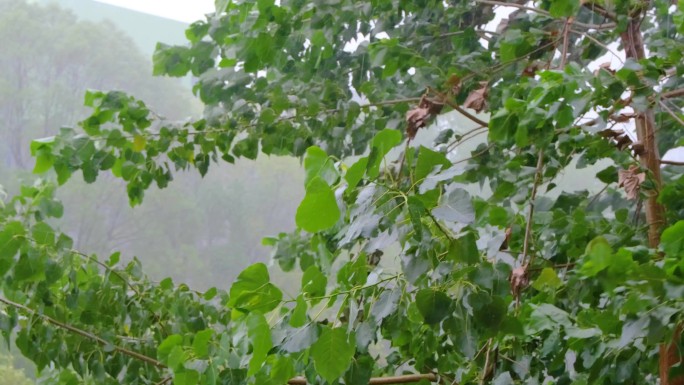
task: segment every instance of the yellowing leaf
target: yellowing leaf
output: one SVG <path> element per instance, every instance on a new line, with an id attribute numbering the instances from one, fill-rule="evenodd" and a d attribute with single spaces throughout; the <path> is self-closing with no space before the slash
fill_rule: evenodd
<path id="1" fill-rule="evenodd" d="M 137 134 L 134 136 L 133 145 L 133 150 L 136 152 L 140 152 L 144 150 L 146 146 L 146 139 L 141 135 Z"/>

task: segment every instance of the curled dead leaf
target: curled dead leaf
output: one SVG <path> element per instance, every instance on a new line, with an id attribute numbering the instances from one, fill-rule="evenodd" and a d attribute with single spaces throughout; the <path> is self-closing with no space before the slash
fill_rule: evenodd
<path id="1" fill-rule="evenodd" d="M 633 164 L 629 169 L 625 170 L 618 170 L 618 177 L 619 187 L 623 188 L 626 194 L 628 199 L 633 200 L 637 198 L 641 184 L 645 181 L 646 175 L 644 172 L 638 172 L 641 171 L 639 167 Z"/>
<path id="2" fill-rule="evenodd" d="M 527 266 L 522 266 L 514 269 L 511 273 L 510 280 L 509 278 L 512 293 L 514 297 L 518 298 L 520 293 L 529 283 L 529 278 L 527 270 Z"/>
<path id="3" fill-rule="evenodd" d="M 480 83 L 480 88 L 473 91 L 469 94 L 464 103 L 464 107 L 472 109 L 479 113 L 486 107 L 487 98 L 488 94 L 488 82 L 484 81 Z"/>
<path id="4" fill-rule="evenodd" d="M 509 227 L 505 230 L 505 236 L 504 240 L 501 245 L 499 250 L 502 251 L 507 250 L 509 247 L 510 242 L 512 234 L 512 229 L 513 228 Z"/>
<path id="5" fill-rule="evenodd" d="M 419 129 L 427 124 L 427 122 L 431 117 L 440 113 L 444 106 L 444 103 L 438 100 L 430 98 L 429 99 L 425 94 L 421 99 L 417 107 L 408 111 L 406 115 L 406 120 L 408 124 L 407 129 L 407 134 L 409 139 L 413 139 L 416 135 Z"/>

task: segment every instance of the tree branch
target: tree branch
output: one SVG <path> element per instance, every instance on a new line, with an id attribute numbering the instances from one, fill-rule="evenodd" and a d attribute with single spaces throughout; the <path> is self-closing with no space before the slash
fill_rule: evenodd
<path id="1" fill-rule="evenodd" d="M 684 96 L 684 88 L 680 89 L 676 89 L 665 92 L 660 95 L 661 99 L 677 98 L 678 97 Z"/>
<path id="2" fill-rule="evenodd" d="M 508 7 L 512 7 L 537 13 L 546 16 L 550 18 L 552 17 L 549 12 L 536 8 L 527 6 L 523 4 L 514 3 L 510 3 L 502 1 L 490 0 L 474 0 L 478 3 L 499 6 Z M 580 27 L 588 29 L 604 30 L 609 29 L 615 28 L 617 26 L 614 22 L 598 24 L 590 24 L 579 22 L 575 22 L 574 24 Z"/>
<path id="3" fill-rule="evenodd" d="M 95 342 L 104 346 L 111 346 L 113 350 L 122 354 L 152 365 L 158 368 L 165 368 L 166 366 L 159 361 L 151 357 L 142 354 L 113 344 L 94 334 L 59 321 L 36 311 L 21 304 L 14 302 L 3 297 L 0 297 L 0 302 L 20 310 L 31 315 L 39 318 L 53 325 Z"/>
<path id="4" fill-rule="evenodd" d="M 488 126 L 489 123 L 482 120 L 467 111 L 452 101 L 444 94 L 438 91 L 428 87 L 428 92 L 434 93 L 436 95 L 446 104 L 467 118 L 481 126 L 489 127 Z"/>
<path id="5" fill-rule="evenodd" d="M 378 385 L 401 384 L 418 382 L 422 380 L 426 380 L 432 382 L 438 382 L 438 377 L 434 374 L 430 373 L 428 374 L 415 374 L 396 376 L 383 377 L 379 377 L 371 378 L 368 384 L 371 385 Z M 288 381 L 288 385 L 307 385 L 307 380 L 303 377 L 296 377 Z"/>
<path id="6" fill-rule="evenodd" d="M 541 14 L 546 16 L 551 17 L 550 13 L 546 11 L 536 8 L 527 6 L 523 4 L 514 3 L 510 3 L 502 1 L 490 0 L 474 0 L 478 3 L 497 6 L 510 7 L 516 8 L 533 12 Z"/>
<path id="7" fill-rule="evenodd" d="M 678 161 L 665 160 L 661 159 L 660 162 L 661 164 L 670 165 L 680 166 L 684 166 L 684 162 Z"/>
<path id="8" fill-rule="evenodd" d="M 684 126 L 684 121 L 671 109 L 661 100 L 660 102 L 659 100 L 659 105 L 676 121 L 681 125 Z"/>
<path id="9" fill-rule="evenodd" d="M 531 256 L 528 262 L 525 262 L 528 256 L 532 225 L 533 221 L 534 207 L 534 201 L 536 197 L 538 186 L 541 180 L 541 175 L 543 167 L 543 155 L 544 157 L 543 149 L 539 149 L 538 160 L 530 199 L 530 203 L 524 237 L 522 261 L 523 261 L 522 266 L 529 266 L 533 259 Z"/>
<path id="10" fill-rule="evenodd" d="M 609 19 L 615 21 L 617 20 L 617 16 L 613 13 L 601 6 L 596 4 L 596 2 L 587 2 L 583 4 L 584 7 L 597 14 L 604 17 L 604 18 Z"/>

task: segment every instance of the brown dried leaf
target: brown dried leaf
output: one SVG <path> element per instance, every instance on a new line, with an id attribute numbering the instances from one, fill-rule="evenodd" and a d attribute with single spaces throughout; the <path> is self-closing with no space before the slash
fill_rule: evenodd
<path id="1" fill-rule="evenodd" d="M 611 118 L 612 119 L 616 122 L 618 123 L 622 123 L 627 122 L 632 119 L 635 115 L 630 113 L 628 114 L 622 113 L 618 115 L 612 115 Z"/>
<path id="2" fill-rule="evenodd" d="M 514 297 L 518 298 L 520 293 L 529 283 L 529 279 L 527 270 L 526 266 L 522 266 L 514 269 L 511 273 L 510 280 L 511 290 Z"/>
<path id="3" fill-rule="evenodd" d="M 605 62 L 601 64 L 600 64 L 596 71 L 593 72 L 597 75 L 600 70 L 604 70 L 612 74 L 615 74 L 616 72 L 615 70 L 611 69 L 611 63 L 609 62 Z"/>
<path id="4" fill-rule="evenodd" d="M 535 61 L 527 66 L 522 72 L 522 76 L 533 77 L 535 76 L 537 71 L 544 68 L 544 64 L 538 61 Z"/>
<path id="5" fill-rule="evenodd" d="M 605 130 L 600 131 L 599 130 L 598 135 L 605 138 L 609 138 L 614 139 L 624 135 L 624 131 L 622 130 L 605 129 Z"/>
<path id="6" fill-rule="evenodd" d="M 441 101 L 423 96 L 420 101 L 418 107 L 415 108 L 408 111 L 406 115 L 406 120 L 408 124 L 407 129 L 407 134 L 410 140 L 414 138 L 420 128 L 426 125 L 429 118 L 440 113 L 444 106 L 444 105 Z"/>
<path id="7" fill-rule="evenodd" d="M 501 245 L 499 250 L 502 251 L 507 250 L 509 246 L 512 234 L 512 229 L 513 228 L 509 227 L 505 230 L 505 238 Z"/>
<path id="8" fill-rule="evenodd" d="M 621 151 L 623 150 L 632 144 L 632 141 L 630 137 L 626 135 L 624 135 L 619 137 L 618 136 L 616 145 Z"/>
<path id="9" fill-rule="evenodd" d="M 407 134 L 410 140 L 416 136 L 418 129 L 424 126 L 430 114 L 428 108 L 416 107 L 416 108 L 409 110 L 406 115 L 406 120 L 408 124 L 407 129 Z"/>
<path id="10" fill-rule="evenodd" d="M 633 200 L 637 198 L 638 194 L 641 184 L 645 181 L 646 175 L 644 172 L 637 172 L 641 169 L 635 165 L 626 170 L 618 170 L 618 177 L 619 187 L 622 187 L 626 193 L 628 199 Z"/>
<path id="11" fill-rule="evenodd" d="M 485 108 L 487 100 L 488 92 L 488 82 L 484 81 L 480 83 L 481 87 L 471 92 L 466 99 L 464 103 L 464 107 L 473 109 L 479 113 Z"/>

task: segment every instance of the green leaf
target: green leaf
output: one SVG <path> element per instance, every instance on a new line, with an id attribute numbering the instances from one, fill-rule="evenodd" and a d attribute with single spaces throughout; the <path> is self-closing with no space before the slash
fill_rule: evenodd
<path id="1" fill-rule="evenodd" d="M 401 132 L 397 130 L 388 129 L 384 129 L 377 133 L 373 139 L 371 145 L 371 151 L 368 157 L 367 171 L 368 175 L 371 179 L 378 178 L 380 166 L 384 158 L 389 152 L 393 148 L 400 144 L 402 140 Z"/>
<path id="2" fill-rule="evenodd" d="M 615 166 L 612 165 L 597 173 L 596 176 L 600 181 L 607 184 L 611 183 L 615 183 L 618 182 L 618 171 Z"/>
<path id="3" fill-rule="evenodd" d="M 355 188 L 362 179 L 365 173 L 368 163 L 368 157 L 362 157 L 356 162 L 351 166 L 348 169 L 345 174 L 345 179 L 348 184 L 348 188 L 351 189 Z"/>
<path id="4" fill-rule="evenodd" d="M 354 359 L 352 364 L 344 376 L 345 384 L 368 384 L 372 375 L 373 369 L 375 362 L 373 358 L 367 355 L 363 355 Z"/>
<path id="5" fill-rule="evenodd" d="M 570 326 L 571 324 L 568 313 L 550 304 L 545 303 L 540 305 L 531 305 L 533 309 L 527 327 L 532 334 L 543 330 L 557 330 L 561 326 Z"/>
<path id="6" fill-rule="evenodd" d="M 558 276 L 553 268 L 544 268 L 541 272 L 539 276 L 531 286 L 537 290 L 542 291 L 548 289 L 554 290 L 562 286 L 562 282 Z"/>
<path id="7" fill-rule="evenodd" d="M 133 151 L 137 152 L 141 152 L 145 149 L 147 141 L 146 140 L 142 135 L 137 134 L 134 136 L 133 143 Z"/>
<path id="8" fill-rule="evenodd" d="M 213 336 L 213 330 L 209 329 L 204 330 L 199 332 L 195 335 L 192 346 L 193 350 L 198 358 L 207 358 L 209 355 L 209 344 Z"/>
<path id="9" fill-rule="evenodd" d="M 333 185 L 339 177 L 337 170 L 335 169 L 334 162 L 320 147 L 312 146 L 307 149 L 304 161 L 305 173 L 305 186 L 315 177 L 319 177 L 325 181 L 329 185 Z"/>
<path id="10" fill-rule="evenodd" d="M 25 230 L 23 226 L 20 222 L 14 221 L 15 222 L 10 222 L 5 225 L 0 233 L 0 274 L 4 275 L 10 268 L 13 263 L 13 260 L 24 240 Z"/>
<path id="11" fill-rule="evenodd" d="M 312 265 L 303 274 L 301 283 L 302 289 L 302 293 L 307 295 L 309 297 L 317 297 L 324 296 L 326 292 L 327 282 L 327 278 L 320 270 L 316 265 Z M 311 302 L 315 304 L 317 302 Z"/>
<path id="12" fill-rule="evenodd" d="M 584 259 L 580 269 L 581 274 L 587 277 L 592 277 L 610 266 L 612 262 L 612 248 L 605 238 L 601 237 L 598 237 L 594 239 L 587 245 Z"/>
<path id="13" fill-rule="evenodd" d="M 340 211 L 337 204 L 334 193 L 327 183 L 317 175 L 308 183 L 305 196 L 298 208 L 295 219 L 298 226 L 308 232 L 313 233 L 328 229 L 336 224 L 340 216 Z"/>
<path id="14" fill-rule="evenodd" d="M 397 306 L 399 300 L 401 295 L 401 291 L 397 289 L 393 290 L 385 290 L 373 304 L 371 308 L 370 313 L 377 322 L 378 324 L 386 317 L 392 314 L 396 310 Z"/>
<path id="15" fill-rule="evenodd" d="M 581 4 L 579 0 L 550 0 L 550 4 L 549 13 L 555 18 L 561 18 L 573 16 L 576 14 L 579 9 Z"/>
<path id="16" fill-rule="evenodd" d="M 433 209 L 432 212 L 435 218 L 451 222 L 470 224 L 475 220 L 475 214 L 470 195 L 466 190 L 460 188 L 456 188 L 441 198 L 439 206 Z"/>
<path id="17" fill-rule="evenodd" d="M 249 339 L 252 346 L 252 356 L 249 362 L 249 367 L 247 375 L 250 376 L 258 372 L 265 361 L 273 345 L 272 344 L 271 333 L 270 328 L 264 316 L 259 313 L 251 313 L 244 319 L 247 326 Z"/>
<path id="18" fill-rule="evenodd" d="M 476 236 L 471 232 L 469 232 L 464 235 L 451 241 L 450 244 L 448 254 L 447 253 L 448 258 L 454 261 L 469 264 L 474 264 L 480 262 L 480 254 L 476 242 Z"/>
<path id="19" fill-rule="evenodd" d="M 452 312 L 451 308 L 453 301 L 444 293 L 440 291 L 431 289 L 421 289 L 416 295 L 416 303 L 419 311 L 427 324 L 437 324 L 447 317 Z"/>
<path id="20" fill-rule="evenodd" d="M 157 359 L 162 362 L 166 362 L 168 358 L 169 354 L 170 354 L 174 347 L 181 345 L 183 342 L 183 336 L 176 334 L 171 335 L 164 339 L 157 349 Z"/>
<path id="21" fill-rule="evenodd" d="M 40 222 L 33 226 L 32 232 L 32 236 L 36 243 L 40 245 L 49 246 L 53 245 L 55 241 L 55 234 L 53 229 L 47 224 L 43 222 Z"/>
<path id="22" fill-rule="evenodd" d="M 197 371 L 193 370 L 186 370 L 174 373 L 174 377 L 173 384 L 176 385 L 197 385 L 200 379 L 200 375 Z"/>
<path id="23" fill-rule="evenodd" d="M 661 237 L 661 246 L 668 257 L 675 258 L 680 257 L 684 252 L 684 220 L 680 220 L 673 225 L 664 230 Z"/>
<path id="24" fill-rule="evenodd" d="M 251 312 L 253 311 L 266 313 L 276 308 L 282 302 L 282 293 L 276 286 L 271 283 L 267 268 L 263 263 L 258 263 L 250 266 L 239 274 L 236 281 L 232 285 L 230 291 L 230 299 L 227 306 Z"/>
<path id="25" fill-rule="evenodd" d="M 33 140 L 30 145 L 30 151 L 32 156 L 36 157 L 36 163 L 33 170 L 33 174 L 40 174 L 46 172 L 51 169 L 55 162 L 55 158 L 52 153 L 55 137 L 50 137 L 46 138 Z"/>
<path id="26" fill-rule="evenodd" d="M 331 383 L 343 375 L 350 365 L 356 349 L 354 339 L 348 336 L 344 328 L 337 328 L 333 329 L 325 327 L 318 339 L 310 348 L 310 353 L 314 363 L 317 373 L 327 381 Z"/>
<path id="27" fill-rule="evenodd" d="M 289 323 L 294 327 L 301 327 L 305 325 L 307 321 L 307 304 L 302 294 L 297 297 L 295 308 L 292 311 Z"/>
<path id="28" fill-rule="evenodd" d="M 490 302 L 483 304 L 481 303 L 474 305 L 474 317 L 478 324 L 494 333 L 498 332 L 500 326 L 506 315 L 507 306 L 504 300 L 498 296 L 492 296 Z"/>
<path id="29" fill-rule="evenodd" d="M 422 145 L 419 150 L 415 171 L 415 180 L 420 181 L 424 179 L 437 168 L 444 170 L 451 166 L 451 163 L 443 153 L 434 151 Z"/>

